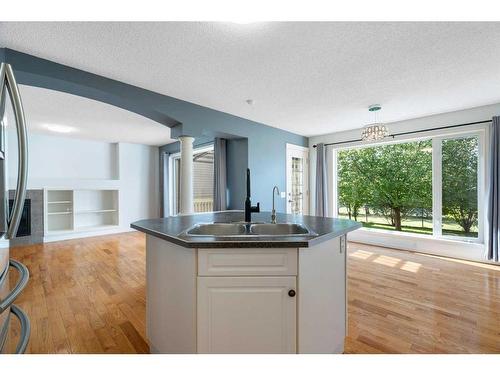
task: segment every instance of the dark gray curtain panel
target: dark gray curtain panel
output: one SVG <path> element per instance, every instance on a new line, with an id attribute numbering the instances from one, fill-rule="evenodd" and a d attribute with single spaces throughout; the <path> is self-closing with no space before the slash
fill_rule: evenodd
<path id="1" fill-rule="evenodd" d="M 318 143 L 316 149 L 316 174 L 315 215 L 324 217 L 328 215 L 328 192 L 327 169 L 326 150 L 323 143 Z"/>
<path id="2" fill-rule="evenodd" d="M 160 193 L 160 214 L 159 212 L 161 218 L 169 216 L 169 193 L 168 189 L 169 185 L 169 180 L 168 182 L 169 177 L 168 162 L 170 154 L 168 153 L 160 152 L 159 158 L 160 170 L 160 179 L 159 183 Z"/>
<path id="3" fill-rule="evenodd" d="M 499 249 L 500 229 L 499 225 L 500 217 L 500 209 L 499 205 L 500 201 L 500 122 L 500 116 L 495 116 L 492 120 L 489 150 L 490 154 L 489 163 L 489 173 L 488 204 L 488 213 L 487 217 L 488 221 L 489 241 L 488 240 L 487 258 L 492 261 L 499 262 Z"/>

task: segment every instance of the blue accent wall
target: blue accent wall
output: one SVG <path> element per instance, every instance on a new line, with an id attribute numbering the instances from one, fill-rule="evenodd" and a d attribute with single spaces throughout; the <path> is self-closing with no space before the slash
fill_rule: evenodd
<path id="1" fill-rule="evenodd" d="M 0 60 L 8 62 L 14 67 L 18 83 L 33 86 L 56 90 L 100 101 L 134 112 L 170 127 L 172 136 L 176 138 L 181 135 L 196 137 L 195 145 L 209 142 L 218 136 L 237 142 L 229 141 L 228 163 L 230 167 L 228 179 L 229 200 L 231 208 L 241 208 L 244 202 L 237 203 L 243 198 L 241 188 L 244 184 L 244 173 L 245 165 L 251 169 L 252 177 L 252 203 L 261 202 L 261 210 L 271 210 L 272 189 L 275 184 L 282 190 L 286 190 L 286 143 L 307 146 L 307 138 L 296 134 L 278 129 L 256 122 L 147 90 L 131 85 L 6 48 L 0 48 Z M 164 152 L 172 152 L 180 146 L 176 143 L 167 145 L 160 149 Z M 286 207 L 283 199 L 277 199 L 277 210 L 284 212 Z M 246 149 L 242 146 L 245 142 L 241 140 L 246 140 Z"/>

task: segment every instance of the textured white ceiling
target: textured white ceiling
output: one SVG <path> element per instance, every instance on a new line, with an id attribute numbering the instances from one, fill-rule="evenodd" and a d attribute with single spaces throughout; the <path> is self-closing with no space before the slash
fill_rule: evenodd
<path id="1" fill-rule="evenodd" d="M 371 119 L 366 109 L 370 104 L 381 103 L 383 108 L 380 119 L 389 122 L 500 102 L 500 23 L 314 23 L 306 22 L 238 24 L 222 23 L 169 23 L 0 23 L 0 46 L 15 49 L 182 99 L 308 136 L 361 127 Z M 255 100 L 252 107 L 245 102 L 248 98 Z"/>
<path id="2" fill-rule="evenodd" d="M 51 90 L 22 85 L 19 85 L 28 128 L 30 132 L 40 133 L 84 139 L 89 139 L 110 142 L 117 142 L 136 143 L 150 145 L 161 145 L 172 142 L 169 128 L 156 122 L 126 110 L 100 102 L 77 96 Z M 49 130 L 46 126 L 54 126 L 59 127 L 69 127 L 75 130 L 68 133 L 57 133 Z M 14 119 L 12 109 L 9 107 L 8 120 Z"/>

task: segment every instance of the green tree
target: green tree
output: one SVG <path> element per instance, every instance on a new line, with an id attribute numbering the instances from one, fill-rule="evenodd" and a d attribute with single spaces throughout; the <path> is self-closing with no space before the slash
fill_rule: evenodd
<path id="1" fill-rule="evenodd" d="M 357 185 L 361 185 L 366 192 L 362 194 L 365 203 L 376 211 L 382 213 L 394 226 L 396 230 L 401 231 L 403 218 L 407 217 L 410 212 L 417 208 L 427 209 L 432 206 L 432 155 L 431 140 L 363 148 L 339 152 L 339 169 L 350 170 L 343 175 L 344 181 L 339 177 L 339 196 L 343 194 L 343 189 L 352 181 Z M 352 194 L 345 193 L 342 202 L 347 202 L 353 205 L 355 201 Z M 341 155 L 346 152 L 349 156 Z"/>
<path id="2" fill-rule="evenodd" d="M 452 218 L 457 224 L 461 226 L 467 235 L 471 232 L 472 227 L 477 226 L 478 219 L 477 200 L 477 176 L 478 154 L 478 140 L 474 137 L 445 140 L 442 143 L 442 200 L 443 214 Z"/>
<path id="3" fill-rule="evenodd" d="M 357 221 L 360 209 L 368 203 L 369 199 L 369 191 L 368 186 L 365 182 L 364 178 L 353 166 L 359 164 L 360 154 L 355 150 L 347 150 L 339 153 L 338 156 L 338 196 L 339 204 L 347 208 L 349 220 L 353 218 Z"/>

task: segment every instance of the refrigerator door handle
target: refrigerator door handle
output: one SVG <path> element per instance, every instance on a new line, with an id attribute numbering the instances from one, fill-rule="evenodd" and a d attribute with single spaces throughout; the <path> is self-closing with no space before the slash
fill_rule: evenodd
<path id="1" fill-rule="evenodd" d="M 4 121 L 7 91 L 6 86 L 6 65 L 3 63 L 0 64 L 0 139 L 0 183 L 0 238 L 6 234 L 8 228 L 9 212 L 9 206 L 8 193 L 6 181 L 6 169 L 7 167 L 5 157 L 6 125 Z"/>
<path id="2" fill-rule="evenodd" d="M 5 94 L 4 90 L 7 90 L 11 99 L 15 115 L 18 144 L 18 158 L 19 162 L 18 167 L 17 187 L 15 193 L 13 206 L 5 237 L 7 239 L 11 239 L 16 236 L 18 227 L 20 222 L 24 206 L 24 202 L 26 194 L 28 166 L 28 156 L 27 131 L 24 113 L 18 86 L 15 77 L 13 70 L 10 64 L 2 63 L 0 69 L 0 99 Z"/>
<path id="3" fill-rule="evenodd" d="M 15 286 L 4 299 L 0 301 L 0 313 L 4 312 L 16 299 L 23 290 L 27 284 L 29 279 L 29 271 L 27 267 L 23 264 L 13 259 L 10 259 L 10 266 L 16 269 L 19 273 L 19 278 L 17 283 Z M 9 277 L 6 273 L 5 277 Z"/>

